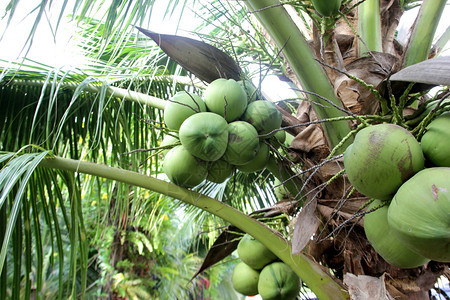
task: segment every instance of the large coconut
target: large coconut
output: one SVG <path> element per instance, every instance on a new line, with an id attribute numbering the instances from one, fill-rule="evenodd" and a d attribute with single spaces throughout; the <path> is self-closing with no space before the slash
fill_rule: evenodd
<path id="1" fill-rule="evenodd" d="M 259 271 L 253 269 L 242 261 L 235 265 L 232 275 L 232 280 L 233 288 L 238 292 L 246 296 L 252 296 L 258 294 L 258 289 Z"/>
<path id="2" fill-rule="evenodd" d="M 247 163 L 243 165 L 237 166 L 237 169 L 241 171 L 241 172 L 250 173 L 258 171 L 263 169 L 266 165 L 269 160 L 269 148 L 267 144 L 263 142 L 260 142 L 260 145 L 259 150 L 254 158 Z"/>
<path id="3" fill-rule="evenodd" d="M 206 106 L 203 100 L 197 95 L 183 91 L 179 91 L 170 99 L 169 99 L 164 109 L 164 121 L 168 128 L 172 130 L 178 130 L 185 119 L 194 114 L 200 112 L 206 112 Z"/>
<path id="4" fill-rule="evenodd" d="M 260 270 L 266 265 L 276 260 L 277 256 L 271 252 L 268 248 L 248 234 L 245 234 L 238 244 L 237 250 L 239 258 L 249 266 L 256 270 Z"/>
<path id="5" fill-rule="evenodd" d="M 248 101 L 246 92 L 239 83 L 232 79 L 219 78 L 210 83 L 204 92 L 203 97 L 207 107 L 210 111 L 220 115 L 225 118 L 228 122 L 232 122 L 240 117 L 246 109 Z"/>
<path id="6" fill-rule="evenodd" d="M 259 135 L 264 135 L 263 138 L 268 138 L 274 134 L 267 135 L 272 132 L 272 131 L 281 127 L 282 120 L 282 116 L 281 114 L 273 103 L 268 101 L 263 100 L 259 100 L 250 103 L 241 119 L 253 125 L 257 130 Z"/>
<path id="7" fill-rule="evenodd" d="M 450 130 L 450 113 L 445 113 L 438 117 L 434 120 L 427 126 L 427 130 L 421 139 L 421 144 L 423 152 L 426 158 L 430 161 L 436 166 L 443 167 L 450 167 Z"/>
<path id="8" fill-rule="evenodd" d="M 235 121 L 230 123 L 228 127 L 229 134 L 228 141 L 228 145 L 225 152 L 224 157 L 225 160 L 234 165 L 242 165 L 247 163 L 254 159 L 259 150 L 260 146 L 259 141 L 258 134 L 255 128 L 250 124 L 246 122 L 242 121 Z"/>
<path id="9" fill-rule="evenodd" d="M 450 168 L 439 167 L 425 169 L 419 172 L 400 187 L 394 197 L 388 209 L 388 222 L 393 231 L 402 242 L 414 251 L 432 260 L 450 263 Z"/>
<path id="10" fill-rule="evenodd" d="M 344 154 L 344 164 L 347 175 L 350 182 L 359 192 L 364 194 L 369 197 L 384 200 L 391 199 L 394 194 L 403 182 L 404 182 L 424 167 L 424 158 L 420 145 L 411 133 L 402 127 L 392 124 L 381 124 L 370 126 L 363 129 L 356 134 L 354 141 L 346 150 Z"/>
<path id="11" fill-rule="evenodd" d="M 295 300 L 299 294 L 301 285 L 301 280 L 291 268 L 286 264 L 282 262 L 275 262 L 266 266 L 261 270 L 258 283 L 258 291 L 263 300 Z"/>
<path id="12" fill-rule="evenodd" d="M 222 157 L 227 147 L 228 141 L 228 124 L 225 119 L 218 115 L 210 112 L 201 112 L 203 113 L 198 113 L 191 116 L 184 121 L 180 128 L 179 133 L 180 140 L 183 146 L 193 155 L 206 161 L 215 161 Z"/>
<path id="13" fill-rule="evenodd" d="M 364 228 L 367 238 L 377 253 L 387 261 L 391 265 L 402 268 L 412 268 L 420 266 L 428 262 L 430 260 L 415 252 L 414 252 L 402 243 L 395 235 L 389 225 L 387 220 L 388 206 L 387 204 L 381 207 L 380 207 L 384 202 L 380 200 L 374 200 L 368 208 L 371 209 L 379 207 L 378 209 L 365 215 L 364 220 Z"/>
<path id="14" fill-rule="evenodd" d="M 193 187 L 199 184 L 206 179 L 207 173 L 207 168 L 205 163 L 191 155 L 185 148 L 184 146 L 180 145 L 171 149 L 167 154 L 164 159 L 163 166 L 163 170 L 171 182 L 184 187 Z"/>

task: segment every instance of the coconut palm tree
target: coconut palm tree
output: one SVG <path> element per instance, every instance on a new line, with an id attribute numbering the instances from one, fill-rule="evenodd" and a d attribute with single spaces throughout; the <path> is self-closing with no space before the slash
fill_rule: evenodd
<path id="1" fill-rule="evenodd" d="M 424 299 L 439 277 L 448 273 L 448 264 L 435 262 L 412 269 L 402 269 L 388 264 L 369 244 L 360 221 L 369 199 L 348 186 L 341 156 L 359 129 L 381 122 L 394 123 L 405 127 L 419 138 L 432 117 L 447 110 L 442 102 L 449 92 L 444 88 L 433 94 L 428 93 L 430 86 L 446 86 L 450 84 L 444 70 L 449 60 L 429 60 L 438 54 L 449 38 L 448 30 L 436 44 L 431 43 L 447 1 L 376 1 L 338 1 L 334 11 L 313 1 L 248 0 L 241 2 L 209 1 L 198 14 L 205 24 L 197 32 L 202 41 L 145 31 L 146 18 L 156 1 L 112 1 L 110 7 L 101 7 L 90 1 L 75 1 L 73 8 L 73 18 L 87 24 L 78 37 L 89 63 L 78 71 L 53 70 L 47 66 L 25 61 L 2 68 L 1 152 L 0 195 L 2 248 L 0 253 L 1 291 L 6 294 L 8 283 L 12 284 L 13 297 L 18 297 L 21 285 L 27 299 L 35 289 L 40 294 L 44 288 L 45 256 L 42 252 L 44 237 L 50 236 L 51 251 L 58 255 L 48 256 L 49 263 L 58 267 L 59 298 L 71 293 L 72 297 L 85 296 L 89 278 L 88 233 L 102 235 L 107 225 L 124 229 L 131 226 L 155 233 L 143 225 L 157 203 L 159 194 L 174 198 L 217 216 L 217 225 L 232 224 L 217 240 L 230 248 L 214 247 L 209 252 L 214 258 L 206 268 L 221 260 L 217 248 L 229 255 L 241 233 L 247 232 L 259 240 L 296 272 L 306 285 L 321 299 L 344 299 L 364 291 L 379 292 L 378 297 L 396 297 Z M 264 171 L 254 176 L 245 176 L 238 172 L 223 185 L 204 184 L 194 189 L 187 189 L 168 182 L 161 177 L 161 139 L 169 133 L 163 123 L 163 111 L 167 100 L 179 89 L 199 94 L 208 83 L 219 77 L 239 79 L 256 78 L 255 82 L 261 82 L 269 71 L 282 78 L 295 94 L 295 98 L 277 102 L 283 117 L 283 128 L 294 137 L 288 148 L 272 149 L 273 157 Z M 405 46 L 396 40 L 398 23 L 404 11 L 415 4 L 420 10 Z M 273 177 L 277 178 L 290 194 L 274 205 L 272 193 L 263 188 L 273 184 Z M 87 199 L 96 199 L 99 213 L 90 219 L 86 214 Z M 186 1 L 168 1 L 166 13 L 176 8 L 186 8 L 193 3 Z M 47 9 L 47 1 L 42 1 L 30 37 Z M 426 105 L 437 100 L 439 104 L 425 116 L 421 114 Z M 141 230 L 134 230 L 129 237 L 144 244 Z M 7 11 L 12 18 L 18 1 L 11 1 Z M 105 17 L 99 21 L 92 18 L 100 11 L 105 11 Z M 146 297 L 141 290 L 135 289 L 135 297 Z M 160 47 L 149 46 L 146 35 Z M 139 25 L 144 35 L 129 25 Z M 244 180 L 256 184 L 249 189 Z M 65 1 L 59 16 L 65 15 Z M 70 267 L 64 277 L 64 264 Z"/>

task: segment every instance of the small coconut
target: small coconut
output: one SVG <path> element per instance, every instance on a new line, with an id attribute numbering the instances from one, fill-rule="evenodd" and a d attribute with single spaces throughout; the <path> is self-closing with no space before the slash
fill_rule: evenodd
<path id="1" fill-rule="evenodd" d="M 260 142 L 260 145 L 259 150 L 254 158 L 247 163 L 243 165 L 237 166 L 237 169 L 241 171 L 241 172 L 250 173 L 259 171 L 265 168 L 266 165 L 269 159 L 269 148 L 267 144 L 263 142 Z"/>
<path id="2" fill-rule="evenodd" d="M 259 271 L 253 269 L 242 261 L 237 263 L 233 271 L 231 281 L 235 290 L 243 295 L 248 296 L 253 296 L 258 294 L 258 289 Z"/>
<path id="3" fill-rule="evenodd" d="M 338 14 L 339 12 L 342 0 L 312 0 L 312 3 L 315 10 L 321 15 L 325 17 L 328 17 L 333 16 Z"/>
<path id="4" fill-rule="evenodd" d="M 205 162 L 202 161 L 193 156 L 181 145 L 179 145 L 171 149 L 167 154 L 164 159 L 163 166 L 163 170 L 171 182 L 184 187 L 193 187 L 199 184 L 206 179 L 207 173 L 207 168 Z"/>
<path id="5" fill-rule="evenodd" d="M 259 150 L 260 145 L 257 131 L 252 125 L 246 122 L 242 121 L 235 121 L 230 123 L 228 127 L 229 136 L 228 137 L 228 144 L 223 158 L 231 164 L 239 166 L 248 163 L 253 159 L 254 159 Z"/>
<path id="6" fill-rule="evenodd" d="M 267 135 L 272 132 L 272 131 L 281 127 L 282 120 L 282 116 L 281 114 L 273 103 L 268 101 L 263 100 L 259 100 L 250 103 L 247 108 L 247 109 L 242 117 L 243 120 L 251 124 L 255 127 L 259 135 L 264 135 L 263 138 L 268 138 L 274 134 Z"/>
<path id="7" fill-rule="evenodd" d="M 200 96 L 190 93 L 183 91 L 179 91 L 170 99 L 168 101 L 164 109 L 164 121 L 167 127 L 172 130 L 178 130 L 183 122 L 190 116 L 196 113 L 201 112 L 206 112 L 206 106 L 204 102 Z"/>
<path id="8" fill-rule="evenodd" d="M 246 92 L 248 97 L 248 103 L 255 101 L 258 99 L 261 99 L 260 93 L 256 87 L 255 87 L 251 81 L 247 80 L 241 80 L 237 82 L 243 87 L 243 88 Z"/>
<path id="9" fill-rule="evenodd" d="M 246 92 L 239 83 L 232 79 L 219 78 L 210 83 L 204 92 L 203 96 L 208 110 L 224 117 L 228 122 L 232 122 L 240 117 L 246 109 L 248 101 Z"/>
<path id="10" fill-rule="evenodd" d="M 240 241 L 237 248 L 238 255 L 240 259 L 253 269 L 258 270 L 262 269 L 266 265 L 276 260 L 277 256 L 271 252 L 268 248 L 248 234 L 245 234 L 243 238 Z"/>
<path id="11" fill-rule="evenodd" d="M 165 135 L 160 145 L 160 147 L 168 147 L 168 148 L 163 150 L 162 153 L 165 157 L 170 150 L 172 148 L 180 144 L 179 138 L 176 136 L 171 135 L 167 134 L 168 135 Z"/>
<path id="12" fill-rule="evenodd" d="M 284 130 L 280 130 L 276 132 L 275 133 L 274 135 L 276 139 L 280 144 L 284 144 L 284 143 L 286 140 L 286 132 Z"/>
<path id="13" fill-rule="evenodd" d="M 426 158 L 430 161 L 436 166 L 443 167 L 450 167 L 450 130 L 449 132 L 450 124 L 450 113 L 444 113 L 431 122 L 427 127 L 427 130 L 421 139 L 421 144 L 423 152 Z"/>
<path id="14" fill-rule="evenodd" d="M 261 270 L 258 283 L 258 291 L 263 300 L 293 300 L 298 298 L 301 286 L 301 280 L 293 270 L 286 264 L 282 262 L 274 262 L 266 266 Z"/>
<path id="15" fill-rule="evenodd" d="M 221 183 L 231 176 L 234 170 L 234 169 L 233 165 L 222 159 L 209 163 L 211 164 L 208 167 L 208 171 L 207 180 L 208 180 L 215 183 Z"/>

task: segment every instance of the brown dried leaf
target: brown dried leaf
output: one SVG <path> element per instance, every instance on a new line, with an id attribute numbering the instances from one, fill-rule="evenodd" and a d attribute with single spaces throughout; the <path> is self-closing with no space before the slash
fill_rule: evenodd
<path id="1" fill-rule="evenodd" d="M 299 214 L 296 219 L 293 235 L 292 246 L 292 254 L 297 254 L 301 252 L 304 248 L 311 240 L 312 235 L 316 232 L 320 224 L 320 221 L 316 214 L 316 209 L 317 201 L 318 200 L 314 199 L 302 208 Z"/>
<path id="2" fill-rule="evenodd" d="M 340 211 L 352 215 L 360 210 L 360 208 L 371 198 L 365 197 L 354 197 L 356 198 L 351 198 L 346 200 L 344 205 L 340 208 Z M 318 205 L 322 205 L 328 207 L 336 207 L 341 205 L 342 199 L 338 198 L 339 199 L 319 199 Z"/>
<path id="3" fill-rule="evenodd" d="M 203 262 L 198 271 L 194 274 L 192 278 L 194 278 L 199 274 L 210 267 L 219 262 L 228 256 L 236 249 L 242 235 L 238 233 L 243 231 L 234 226 L 230 225 L 221 233 L 212 246 L 209 250 Z"/>
<path id="4" fill-rule="evenodd" d="M 350 222 L 355 223 L 361 226 L 363 226 L 363 218 L 358 217 L 356 218 L 352 217 L 355 215 L 339 211 L 337 211 L 333 208 L 326 206 L 322 205 L 318 205 L 318 209 L 321 214 L 327 219 L 331 218 L 334 215 L 338 216 L 344 219 L 345 220 L 350 220 Z"/>
<path id="5" fill-rule="evenodd" d="M 153 39 L 164 52 L 184 68 L 192 73 L 202 80 L 208 83 L 216 79 L 221 78 L 240 80 L 242 71 L 235 61 L 228 55 L 215 47 L 200 41 L 185 37 L 158 33 L 138 27 L 135 27 L 140 31 L 147 36 Z"/>
<path id="6" fill-rule="evenodd" d="M 377 86 L 385 79 L 387 78 L 391 71 L 395 70 L 398 59 L 394 56 L 389 54 L 373 52 L 373 56 L 359 58 L 346 65 L 346 69 L 348 73 L 362 80 L 367 84 Z M 374 114 L 377 110 L 379 106 L 378 100 L 376 98 L 370 90 L 346 75 L 342 75 L 335 81 L 335 91 L 346 107 L 352 112 L 360 115 L 363 114 Z"/>
<path id="7" fill-rule="evenodd" d="M 325 145 L 325 141 L 322 130 L 320 126 L 321 125 L 313 124 L 308 126 L 297 135 L 293 140 L 290 146 L 290 148 L 300 151 L 308 153 L 314 149 Z"/>
<path id="8" fill-rule="evenodd" d="M 348 286 L 348 290 L 352 300 L 363 300 L 384 299 L 389 300 L 393 299 L 389 294 L 386 289 L 384 278 L 384 274 L 378 278 L 365 275 L 359 275 L 357 276 L 351 273 L 345 273 L 344 276 L 344 284 Z"/>
<path id="9" fill-rule="evenodd" d="M 298 205 L 298 201 L 287 201 L 283 200 L 278 202 L 273 206 L 271 207 L 267 207 L 259 210 L 253 211 L 253 212 L 249 214 L 256 219 L 263 218 L 270 218 L 278 216 L 282 214 L 291 215 L 295 212 L 295 210 Z"/>

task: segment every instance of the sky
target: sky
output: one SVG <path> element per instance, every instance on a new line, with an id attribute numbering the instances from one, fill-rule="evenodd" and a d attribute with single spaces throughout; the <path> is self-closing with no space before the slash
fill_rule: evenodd
<path id="1" fill-rule="evenodd" d="M 80 65 L 83 61 L 82 56 L 78 54 L 73 39 L 74 33 L 76 30 L 76 25 L 69 17 L 63 18 L 55 37 L 53 31 L 57 22 L 63 1 L 53 1 L 52 6 L 40 23 L 35 36 L 31 50 L 28 52 L 27 57 L 36 61 L 46 63 L 52 66 L 58 67 L 71 65 L 75 66 Z M 29 11 L 35 6 L 39 4 L 42 0 L 24 0 L 19 2 L 19 6 L 11 23 L 6 33 L 0 41 L 0 59 L 13 60 L 24 56 L 23 48 L 27 40 L 30 31 L 33 25 L 36 13 L 29 15 Z M 151 17 L 150 28 L 155 32 L 174 34 L 177 32 L 177 23 L 172 20 L 163 19 L 163 12 L 166 4 L 166 0 L 157 0 L 155 3 L 154 13 Z M 0 2 L 0 17 L 4 17 L 6 5 L 9 1 L 4 0 Z M 0 19 L 0 37 L 4 30 L 7 22 L 7 18 Z M 70 14 L 73 6 L 74 0 L 69 0 L 66 9 L 66 15 Z M 187 22 L 182 26 L 187 30 L 194 30 L 193 22 Z M 186 9 L 185 14 L 187 18 L 193 18 L 194 13 Z M 53 29 L 49 24 L 52 24 Z"/>

